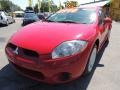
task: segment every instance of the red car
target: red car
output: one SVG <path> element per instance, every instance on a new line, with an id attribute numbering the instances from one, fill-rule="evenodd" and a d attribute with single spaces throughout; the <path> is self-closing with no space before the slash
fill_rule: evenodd
<path id="1" fill-rule="evenodd" d="M 79 77 L 83 74 L 90 73 L 93 69 L 97 54 L 105 42 L 109 40 L 110 33 L 112 25 L 111 24 L 112 22 L 110 18 L 105 15 L 100 7 L 93 7 L 89 8 L 80 8 L 66 9 L 59 11 L 56 13 L 47 18 L 45 21 L 41 22 L 37 22 L 24 27 L 12 36 L 7 45 L 6 46 L 5 51 L 7 55 L 8 59 L 10 63 L 15 69 L 17 71 L 27 77 L 43 82 L 52 84 L 65 83 L 73 80 Z"/>

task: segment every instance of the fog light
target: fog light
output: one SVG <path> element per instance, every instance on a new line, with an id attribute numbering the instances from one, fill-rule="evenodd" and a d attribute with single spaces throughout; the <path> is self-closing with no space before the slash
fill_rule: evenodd
<path id="1" fill-rule="evenodd" d="M 66 81 L 70 79 L 71 78 L 71 74 L 67 72 L 62 72 L 61 74 L 60 72 L 59 79 L 61 81 Z"/>

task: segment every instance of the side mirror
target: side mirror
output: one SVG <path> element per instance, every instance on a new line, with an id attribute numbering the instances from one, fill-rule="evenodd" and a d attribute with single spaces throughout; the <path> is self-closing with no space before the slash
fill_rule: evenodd
<path id="1" fill-rule="evenodd" d="M 106 23 L 112 23 L 112 22 L 111 18 L 107 17 L 104 19 L 105 24 Z"/>

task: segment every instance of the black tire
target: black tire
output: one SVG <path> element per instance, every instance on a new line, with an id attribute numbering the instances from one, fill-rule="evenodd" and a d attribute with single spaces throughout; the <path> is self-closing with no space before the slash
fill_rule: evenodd
<path id="1" fill-rule="evenodd" d="M 97 45 L 94 45 L 93 47 L 90 55 L 85 69 L 83 75 L 86 75 L 92 72 L 94 68 L 97 55 Z M 91 62 L 93 54 L 95 54 L 95 55 L 93 59 L 94 59 L 92 63 L 92 60 Z M 93 62 L 93 66 L 92 64 Z"/>

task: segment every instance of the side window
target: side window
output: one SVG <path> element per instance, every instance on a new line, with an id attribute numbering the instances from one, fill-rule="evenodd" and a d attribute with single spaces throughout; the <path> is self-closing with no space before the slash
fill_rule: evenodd
<path id="1" fill-rule="evenodd" d="M 98 16 L 99 21 L 99 25 L 103 24 L 105 16 L 103 12 L 100 10 L 99 13 L 99 18 Z"/>

